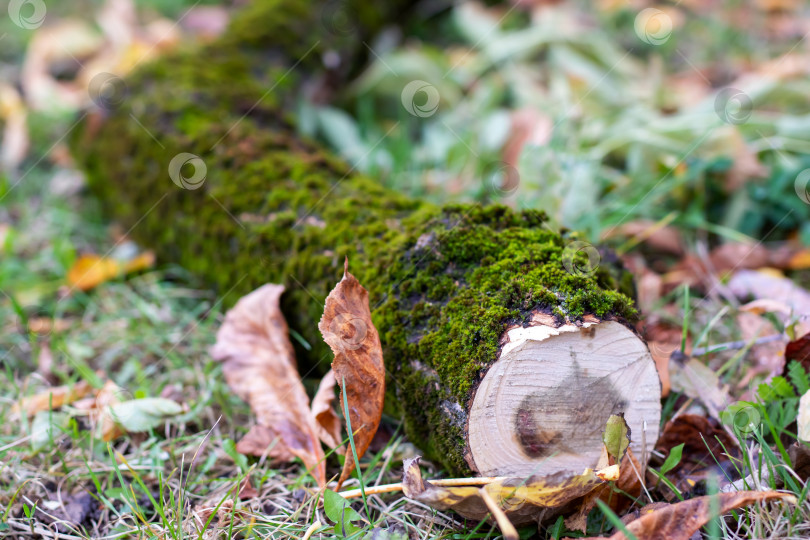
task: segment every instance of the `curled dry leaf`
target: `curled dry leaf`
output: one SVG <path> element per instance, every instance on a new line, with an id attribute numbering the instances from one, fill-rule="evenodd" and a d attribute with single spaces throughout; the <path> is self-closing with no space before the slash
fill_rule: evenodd
<path id="1" fill-rule="evenodd" d="M 762 271 L 740 270 L 733 275 L 728 284 L 729 290 L 739 298 L 767 299 L 787 305 L 799 319 L 797 327 L 797 335 L 802 335 L 810 331 L 810 293 L 796 284 L 789 278 Z"/>
<path id="2" fill-rule="evenodd" d="M 345 393 L 348 406 L 348 414 L 358 458 L 364 454 L 377 430 L 381 419 L 385 392 L 385 372 L 379 335 L 371 320 L 368 293 L 348 270 L 348 260 L 346 260 L 343 278 L 327 297 L 323 316 L 319 324 L 319 330 L 335 355 L 332 367 L 337 381 Z M 338 484 L 338 488 L 351 473 L 355 465 L 351 450 L 347 447 L 344 465 Z"/>
<path id="3" fill-rule="evenodd" d="M 217 340 L 210 352 L 215 359 L 224 362 L 223 370 L 227 384 L 239 397 L 249 403 L 258 423 L 235 447 L 243 454 L 262 455 L 266 453 L 272 459 L 279 461 L 290 461 L 295 457 L 300 458 L 322 486 L 326 482 L 324 456 L 316 434 L 317 430 L 310 412 L 308 396 L 298 374 L 292 346 L 289 340 L 287 323 L 280 311 L 279 302 L 284 286 L 267 284 L 240 299 L 234 307 L 227 312 L 225 319 L 217 334 Z"/>
<path id="4" fill-rule="evenodd" d="M 334 407 L 336 379 L 333 370 L 329 370 L 326 375 L 322 378 L 317 391 L 312 401 L 312 413 L 320 440 L 331 449 L 336 448 L 341 445 L 341 421 L 335 411 Z"/>
<path id="5" fill-rule="evenodd" d="M 698 497 L 674 504 L 660 507 L 649 513 L 640 512 L 642 516 L 626 525 L 626 529 L 638 540 L 689 540 L 691 536 L 716 515 L 722 515 L 732 510 L 760 502 L 782 500 L 796 504 L 795 496 L 773 491 L 762 492 L 750 491 L 734 493 L 723 493 L 711 496 Z M 627 536 L 620 531 L 609 537 L 609 540 L 626 540 Z M 591 540 L 606 540 L 603 538 L 595 538 Z"/>
<path id="6" fill-rule="evenodd" d="M 537 475 L 526 478 L 498 478 L 483 487 L 503 511 L 511 523 L 518 525 L 539 522 L 559 514 L 573 503 L 609 481 L 616 481 L 619 476 L 618 466 L 610 466 L 598 471 L 588 469 L 580 475 L 561 472 L 546 476 Z M 452 509 L 464 517 L 479 521 L 487 518 L 491 514 L 479 491 L 479 486 L 463 486 L 441 487 L 423 479 L 419 467 L 419 457 L 404 461 L 403 491 L 406 496 L 438 510 Z"/>
<path id="7" fill-rule="evenodd" d="M 518 525 L 542 522 L 560 515 L 576 513 L 566 521 L 566 526 L 583 530 L 587 515 L 600 497 L 609 495 L 611 491 L 607 482 L 620 482 L 625 478 L 625 484 L 630 485 L 629 478 L 633 465 L 639 470 L 641 465 L 629 463 L 634 459 L 629 449 L 629 429 L 622 415 L 612 415 L 607 422 L 603 438 L 603 454 L 598 464 L 599 470 L 587 469 L 581 474 L 561 472 L 550 475 L 537 474 L 527 478 L 513 478 L 503 477 L 491 479 L 481 488 L 471 485 L 441 486 L 422 479 L 418 464 L 420 457 L 405 461 L 402 487 L 406 496 L 440 510 L 451 509 L 469 519 L 482 520 L 493 514 L 500 526 L 505 521 Z M 504 515 L 499 515 L 491 509 L 493 502 Z M 480 491 L 485 491 L 492 501 L 485 500 Z"/>

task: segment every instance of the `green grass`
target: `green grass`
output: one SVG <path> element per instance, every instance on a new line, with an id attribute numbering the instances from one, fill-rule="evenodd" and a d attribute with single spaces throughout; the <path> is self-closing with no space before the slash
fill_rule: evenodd
<path id="1" fill-rule="evenodd" d="M 691 250 L 726 239 L 772 240 L 795 236 L 810 244 L 807 210 L 792 191 L 795 174 L 810 164 L 805 117 L 810 86 L 802 76 L 768 85 L 756 99 L 750 120 L 740 125 L 725 125 L 712 110 L 711 95 L 697 108 L 684 107 L 665 75 L 650 77 L 655 66 L 691 73 L 691 64 L 710 71 L 723 61 L 737 74 L 747 62 L 766 60 L 791 49 L 796 39 L 764 38 L 760 28 L 733 28 L 722 15 L 736 4 L 730 2 L 708 17 L 690 14 L 662 47 L 641 43 L 632 30 L 635 11 L 593 12 L 594 28 L 565 10 L 532 26 L 516 11 L 484 40 L 476 29 L 494 16 L 457 8 L 440 43 L 418 42 L 390 49 L 375 43 L 380 57 L 357 81 L 345 110 L 301 104 L 302 130 L 322 139 L 359 167 L 395 188 L 439 201 L 464 199 L 544 208 L 561 224 L 586 230 L 593 240 L 614 226 L 635 219 L 667 220 L 682 232 Z M 319 503 L 324 497 L 297 465 L 277 465 L 235 454 L 233 442 L 243 436 L 251 422 L 250 410 L 225 386 L 220 367 L 207 353 L 223 315 L 216 298 L 180 268 L 163 266 L 101 285 L 95 291 L 64 296 L 66 272 L 82 252 L 124 255 L 140 249 L 119 238 L 121 231 L 103 220 L 93 198 L 72 187 L 71 172 L 49 160 L 52 146 L 73 120 L 72 114 L 49 116 L 37 112 L 29 117 L 33 150 L 18 172 L 0 178 L 0 378 L 0 535 L 24 537 L 48 536 L 55 497 L 88 490 L 101 509 L 78 527 L 61 530 L 75 538 L 125 538 L 300 537 L 319 520 L 315 535 L 335 536 L 335 521 Z M 792 471 L 788 448 L 794 440 L 798 396 L 807 389 L 807 375 L 793 368 L 789 379 L 760 386 L 761 377 L 750 380 L 748 400 L 737 405 L 755 410 L 761 421 L 752 432 L 730 424 L 743 452 L 730 471 L 742 488 L 783 488 L 797 495 L 800 504 L 756 507 L 711 522 L 703 534 L 722 538 L 802 538 L 810 535 L 809 485 Z M 169 395 L 187 405 L 187 411 L 144 433 L 126 435 L 106 444 L 98 439 L 78 410 L 49 412 L 47 437 L 31 438 L 31 422 L 11 417 L 14 404 L 51 386 L 85 381 L 97 386 L 111 378 L 132 398 Z M 395 494 L 356 499 L 342 516 L 359 530 L 345 536 L 360 539 L 376 528 L 387 531 L 385 538 L 496 538 L 501 534 L 488 523 L 467 522 L 451 512 L 437 512 Z M 721 295 L 701 296 L 678 288 L 662 298 L 653 313 L 703 347 L 743 339 L 735 320 L 739 307 Z M 518 191 L 498 189 L 500 148 L 508 134 L 509 111 L 530 106 L 547 115 L 555 129 L 548 145 L 525 152 L 519 165 Z M 418 451 L 395 432 L 383 449 L 366 455 L 346 489 L 399 481 L 401 461 Z M 749 181 L 736 191 L 725 186 L 733 157 L 719 150 L 734 132 L 744 138 L 770 170 L 767 181 Z M 405 113 L 399 101 L 402 86 L 415 78 L 436 86 L 442 100 L 435 114 L 421 119 Z M 750 348 L 713 351 L 701 358 L 729 384 L 745 379 L 752 366 Z M 0 17 L 3 68 L 20 65 L 29 35 Z M 186 0 L 153 0 L 138 6 L 174 18 L 193 3 Z M 588 534 L 609 534 L 616 517 L 596 508 L 588 521 Z M 100 3 L 53 4 L 53 15 L 91 13 Z M 540 538 L 578 537 L 558 520 L 538 530 Z M 34 317 L 59 322 L 61 328 L 41 336 L 27 328 Z M 654 501 L 675 497 L 676 488 L 669 478 L 650 492 Z M 665 400 L 666 421 L 682 406 L 685 397 L 675 394 Z M 238 496 L 246 477 L 261 495 L 243 500 Z M 712 477 L 692 489 L 699 494 L 717 491 Z M 339 473 L 339 458 L 330 456 L 329 472 Z M 443 474 L 428 464 L 428 478 Z M 537 532 L 529 527 L 520 531 L 525 538 Z M 634 254 L 641 247 L 622 243 Z"/>

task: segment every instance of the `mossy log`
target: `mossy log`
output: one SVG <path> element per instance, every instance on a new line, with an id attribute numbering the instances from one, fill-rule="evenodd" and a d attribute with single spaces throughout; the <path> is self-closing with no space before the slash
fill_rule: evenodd
<path id="1" fill-rule="evenodd" d="M 655 443 L 660 415 L 659 383 L 647 348 L 626 323 L 637 315 L 628 296 L 632 279 L 605 260 L 592 272 L 567 272 L 563 260 L 566 247 L 577 235 L 551 231 L 538 211 L 513 211 L 505 206 L 452 205 L 441 208 L 391 192 L 295 132 L 294 106 L 301 93 L 320 94 L 337 86 L 365 60 L 363 42 L 404 7 L 396 2 L 349 2 L 341 6 L 354 24 L 349 33 L 331 31 L 323 18 L 335 5 L 295 0 L 275 0 L 256 4 L 234 20 L 228 34 L 201 49 L 176 52 L 141 68 L 127 79 L 128 95 L 120 104 L 93 114 L 71 135 L 71 146 L 91 186 L 113 218 L 130 228 L 130 235 L 155 250 L 162 261 L 174 261 L 216 286 L 227 304 L 268 281 L 288 286 L 281 305 L 291 328 L 312 346 L 310 351 L 298 346 L 299 359 L 307 367 L 328 365 L 332 357 L 317 331 L 325 297 L 342 275 L 344 256 L 370 295 L 374 322 L 380 332 L 388 374 L 388 406 L 403 416 L 408 437 L 453 474 L 523 474 L 594 466 L 601 446 L 599 436 L 609 413 L 624 411 L 636 436 L 646 420 L 646 448 Z M 169 177 L 170 163 L 181 152 L 200 157 L 181 173 L 198 181 L 189 186 Z M 633 437 L 634 449 L 642 452 L 642 436 Z"/>

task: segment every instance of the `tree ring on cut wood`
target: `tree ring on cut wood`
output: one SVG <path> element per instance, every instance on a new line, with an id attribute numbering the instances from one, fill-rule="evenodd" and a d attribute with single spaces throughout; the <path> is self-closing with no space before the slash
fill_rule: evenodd
<path id="1" fill-rule="evenodd" d="M 535 474 L 551 474 L 562 471 L 581 473 L 584 468 L 596 466 L 603 449 L 602 436 L 606 421 L 611 414 L 623 413 L 631 430 L 631 448 L 636 455 L 651 451 L 657 439 L 661 414 L 659 377 L 647 346 L 633 331 L 617 321 L 603 321 L 590 317 L 580 326 L 569 324 L 557 326 L 540 314 L 528 328 L 516 327 L 506 331 L 499 359 L 489 368 L 474 395 L 468 421 L 469 465 L 483 476 L 514 476 L 525 477 Z"/>

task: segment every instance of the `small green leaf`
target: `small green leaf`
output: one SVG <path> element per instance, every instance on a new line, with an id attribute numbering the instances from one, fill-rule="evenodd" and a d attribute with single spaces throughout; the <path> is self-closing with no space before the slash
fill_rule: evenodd
<path id="1" fill-rule="evenodd" d="M 363 540 L 408 540 L 408 534 L 404 529 L 400 528 L 398 529 L 393 527 L 388 529 L 384 529 L 376 527 L 363 536 Z"/>
<path id="2" fill-rule="evenodd" d="M 603 441 L 609 455 L 615 459 L 618 464 L 621 461 L 629 444 L 629 429 L 623 415 L 611 415 L 608 419 L 603 437 Z"/>
<path id="3" fill-rule="evenodd" d="M 776 376 L 768 383 L 761 384 L 758 388 L 759 397 L 766 403 L 779 399 L 796 397 L 795 391 L 790 383 L 783 376 Z"/>
<path id="4" fill-rule="evenodd" d="M 362 517 L 353 509 L 345 498 L 333 491 L 326 489 L 324 492 L 324 511 L 329 519 L 336 523 L 334 530 L 336 535 L 342 537 L 348 537 L 363 530 L 352 524 L 355 521 L 362 521 Z"/>
<path id="5" fill-rule="evenodd" d="M 34 452 L 39 452 L 49 448 L 54 438 L 61 432 L 67 429 L 70 419 L 69 415 L 61 412 L 45 411 L 40 411 L 35 416 L 31 425 L 31 447 Z"/>
<path id="6" fill-rule="evenodd" d="M 354 525 L 349 522 L 343 524 L 339 523 L 334 526 L 334 531 L 336 536 L 340 537 L 345 538 L 352 536 L 362 531 L 363 529 Z"/>
<path id="7" fill-rule="evenodd" d="M 788 366 L 788 373 L 790 380 L 797 389 L 799 394 L 803 395 L 810 390 L 810 381 L 806 372 L 801 363 L 792 359 Z"/>
<path id="8" fill-rule="evenodd" d="M 223 448 L 227 455 L 232 458 L 242 472 L 247 471 L 248 467 L 248 463 L 247 459 L 245 455 L 241 454 L 236 450 L 236 446 L 234 441 L 230 439 L 225 439 L 223 442 Z"/>
<path id="9" fill-rule="evenodd" d="M 144 398 L 129 400 L 113 405 L 110 409 L 110 414 L 113 419 L 129 432 L 144 432 L 159 426 L 168 417 L 180 414 L 184 409 L 175 401 L 163 398 Z"/>
<path id="10" fill-rule="evenodd" d="M 660 472 L 661 474 L 665 474 L 673 469 L 681 462 L 682 454 L 685 443 L 681 443 L 681 444 L 674 447 L 670 450 L 670 452 L 662 466 Z"/>

